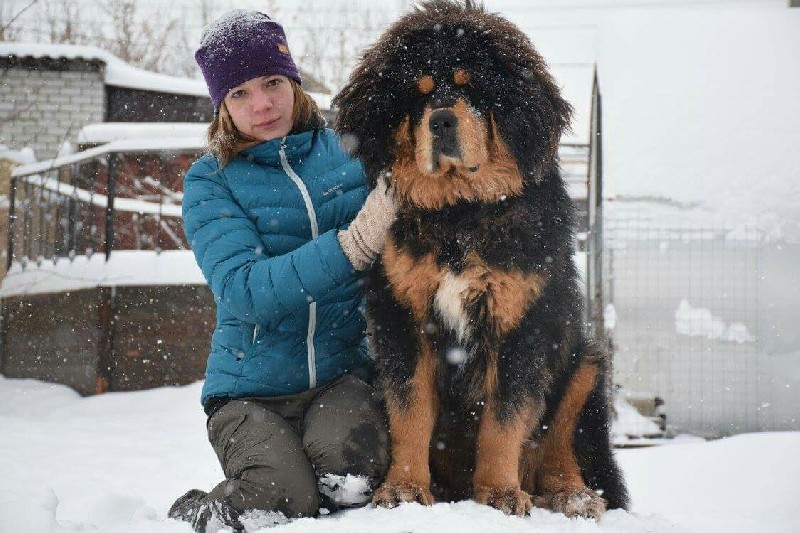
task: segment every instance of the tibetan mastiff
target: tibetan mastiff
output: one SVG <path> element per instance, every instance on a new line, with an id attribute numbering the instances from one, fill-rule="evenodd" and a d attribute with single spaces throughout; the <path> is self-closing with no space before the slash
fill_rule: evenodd
<path id="1" fill-rule="evenodd" d="M 573 259 L 575 214 L 557 165 L 559 136 L 569 125 L 571 106 L 562 98 L 545 62 L 518 27 L 470 1 L 431 0 L 398 20 L 366 52 L 333 104 L 340 109 L 336 127 L 365 166 L 372 185 L 382 178 L 392 186 L 399 209 L 380 261 L 370 273 L 367 288 L 368 333 L 389 418 L 392 462 L 385 481 L 372 498 L 377 505 L 471 498 L 512 514 L 525 515 L 534 504 L 573 516 L 599 517 L 607 508 L 626 508 L 627 492 L 610 446 L 609 360 L 605 352 L 587 338 L 583 324 L 581 291 Z"/>

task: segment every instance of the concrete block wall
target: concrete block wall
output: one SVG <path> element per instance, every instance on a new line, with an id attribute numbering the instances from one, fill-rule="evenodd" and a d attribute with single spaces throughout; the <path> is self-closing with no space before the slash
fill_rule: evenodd
<path id="1" fill-rule="evenodd" d="M 15 149 L 31 146 L 37 160 L 46 160 L 55 156 L 61 144 L 65 141 L 73 143 L 83 125 L 104 121 L 106 101 L 101 63 L 82 60 L 64 60 L 4 59 L 0 63 L 0 143 Z"/>

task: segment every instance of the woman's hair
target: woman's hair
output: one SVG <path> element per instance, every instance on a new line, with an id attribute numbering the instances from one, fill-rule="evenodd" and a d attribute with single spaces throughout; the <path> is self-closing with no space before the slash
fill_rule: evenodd
<path id="1" fill-rule="evenodd" d="M 223 168 L 238 154 L 259 141 L 241 132 L 236 128 L 223 100 L 220 105 L 219 110 L 209 126 L 207 133 L 207 138 L 209 150 L 219 161 L 219 170 Z M 294 102 L 292 114 L 292 127 L 290 134 L 298 133 L 309 130 L 323 128 L 326 123 L 313 99 L 305 93 L 298 82 L 290 78 L 288 80 L 292 87 L 294 96 Z"/>

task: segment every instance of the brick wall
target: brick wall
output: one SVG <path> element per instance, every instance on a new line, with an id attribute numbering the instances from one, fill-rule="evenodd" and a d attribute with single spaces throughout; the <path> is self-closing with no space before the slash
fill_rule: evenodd
<path id="1" fill-rule="evenodd" d="M 105 114 L 105 90 L 103 80 L 102 63 L 95 61 L 56 59 L 12 58 L 0 58 L 0 142 L 15 150 L 27 146 L 33 148 L 37 160 L 45 160 L 55 156 L 60 145 L 66 140 L 73 142 L 79 131 L 84 125 L 103 121 Z"/>

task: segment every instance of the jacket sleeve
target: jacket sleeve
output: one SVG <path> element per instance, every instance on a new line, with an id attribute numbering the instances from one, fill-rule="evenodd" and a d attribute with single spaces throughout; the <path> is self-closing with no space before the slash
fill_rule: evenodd
<path id="1" fill-rule="evenodd" d="M 301 310 L 345 282 L 355 279 L 358 275 L 342 251 L 334 229 L 325 233 L 284 255 L 270 257 L 264 254 L 262 241 L 254 223 L 234 199 L 220 174 L 206 162 L 200 160 L 192 165 L 184 179 L 183 215 L 186 234 L 191 248 L 218 305 L 222 305 L 242 321 L 249 323 L 263 323 Z"/>

